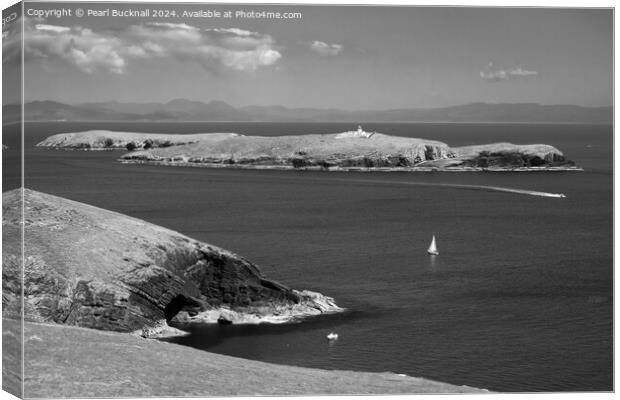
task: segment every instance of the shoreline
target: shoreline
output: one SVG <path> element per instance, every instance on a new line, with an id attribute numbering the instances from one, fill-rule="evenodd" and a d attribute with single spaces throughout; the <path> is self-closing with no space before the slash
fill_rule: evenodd
<path id="1" fill-rule="evenodd" d="M 201 325 L 212 326 L 220 324 L 233 325 L 252 325 L 271 324 L 275 325 L 300 323 L 309 318 L 346 312 L 346 308 L 338 306 L 333 298 L 314 291 L 291 289 L 301 299 L 300 303 L 284 305 L 256 306 L 236 307 L 222 306 L 210 308 L 204 311 L 190 313 L 186 311 L 180 311 L 170 321 L 172 325 L 168 324 L 166 320 L 161 320 L 152 327 L 145 327 L 130 333 L 145 338 L 166 338 L 178 336 L 186 336 L 187 332 L 174 326 L 178 324 L 189 326 L 194 325 Z"/>
<path id="2" fill-rule="evenodd" d="M 583 168 L 574 166 L 570 167 L 530 167 L 502 168 L 462 167 L 353 167 L 349 167 L 333 166 L 328 168 L 317 166 L 296 167 L 289 165 L 267 165 L 245 164 L 210 163 L 186 162 L 178 162 L 147 160 L 126 159 L 116 160 L 123 164 L 136 164 L 183 167 L 222 169 L 270 170 L 303 171 L 340 172 L 585 172 Z"/>
<path id="3" fill-rule="evenodd" d="M 354 395 L 371 394 L 396 395 L 458 393 L 490 393 L 489 390 L 448 383 L 392 372 L 373 372 L 320 369 L 270 363 L 214 353 L 160 340 L 145 339 L 126 333 L 103 331 L 88 328 L 24 321 L 23 340 L 28 343 L 26 350 L 26 383 L 24 396 L 53 398 L 74 397 L 88 392 L 91 397 L 229 396 L 338 395 Z M 9 345 L 19 342 L 22 321 L 3 318 L 3 340 Z M 88 366 L 71 363 L 57 363 L 58 359 L 74 359 L 80 357 Z M 15 362 L 19 355 L 4 353 L 4 363 Z M 89 346 L 76 346 L 75 343 L 89 343 Z M 4 389 L 12 393 L 11 386 Z"/>

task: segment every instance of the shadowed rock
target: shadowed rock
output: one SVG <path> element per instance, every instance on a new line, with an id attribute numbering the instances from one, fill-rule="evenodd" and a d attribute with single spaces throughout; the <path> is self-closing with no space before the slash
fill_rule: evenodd
<path id="1" fill-rule="evenodd" d="M 454 157 L 449 160 L 438 160 L 425 162 L 419 165 L 427 167 L 433 166 L 440 167 L 463 167 L 487 169 L 488 168 L 508 169 L 527 168 L 541 168 L 557 167 L 574 168 L 574 163 L 566 158 L 562 152 L 553 146 L 543 144 L 517 145 L 510 143 L 492 143 L 494 144 L 477 145 L 458 147 L 453 147 Z"/>

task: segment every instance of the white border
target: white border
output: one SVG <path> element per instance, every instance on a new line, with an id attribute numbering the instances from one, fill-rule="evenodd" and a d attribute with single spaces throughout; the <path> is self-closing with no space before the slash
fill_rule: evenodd
<path id="1" fill-rule="evenodd" d="M 355 0 L 342 0 L 334 1 L 326 0 L 304 1 L 267 1 L 245 0 L 213 0 L 206 2 L 198 2 L 159 0 L 132 0 L 125 3 L 216 3 L 229 4 L 233 3 L 246 4 L 295 4 L 318 5 L 367 5 L 388 6 L 392 5 L 411 6 L 449 6 L 488 7 L 550 7 L 573 8 L 615 8 L 614 1 L 607 0 L 564 0 L 560 1 L 554 0 L 503 0 L 499 1 L 487 0 L 466 1 L 462 0 L 430 0 L 418 1 L 396 0 L 383 1 Z M 492 399 L 505 398 L 518 396 L 519 400 L 539 399 L 542 395 L 547 399 L 573 400 L 578 399 L 611 399 L 616 397 L 614 393 L 589 393 L 527 394 L 510 394 L 466 395 L 466 399 Z M 615 233 L 615 228 L 618 224 L 618 216 L 615 212 L 618 195 L 618 166 L 616 162 L 616 155 L 620 149 L 619 141 L 614 140 L 614 268 L 617 254 L 618 242 Z M 455 395 L 403 395 L 401 396 L 354 396 L 355 399 L 366 400 L 403 399 L 421 400 L 434 399 L 454 399 Z M 614 371 L 614 388 L 617 388 L 617 358 L 615 334 L 615 322 L 619 320 L 620 314 L 615 306 L 616 275 L 614 272 Z M 344 400 L 352 396 L 309 396 L 307 397 L 289 397 L 293 399 L 302 399 L 316 398 L 328 400 Z M 617 53 L 618 34 L 615 28 L 615 9 L 614 10 L 614 68 L 618 63 L 618 51 Z M 16 1 L 0 0 L 1 9 L 4 9 L 16 3 Z M 0 391 L 0 400 L 15 399 L 15 397 L 3 391 Z M 614 69 L 614 107 L 616 103 L 618 93 L 616 88 Z M 238 400 L 253 400 L 257 397 L 234 397 Z M 278 400 L 282 397 L 258 397 L 266 400 Z M 614 137 L 615 139 L 615 126 L 618 122 L 618 117 L 614 112 Z M 73 3 L 84 3 L 84 1 L 76 1 L 72 0 L 62 2 Z M 0 174 L 2 156 L 0 153 Z M 221 399 L 213 397 L 209 399 Z M 114 1 L 121 3 L 125 1 Z M 0 109 L 0 120 L 2 114 Z"/>

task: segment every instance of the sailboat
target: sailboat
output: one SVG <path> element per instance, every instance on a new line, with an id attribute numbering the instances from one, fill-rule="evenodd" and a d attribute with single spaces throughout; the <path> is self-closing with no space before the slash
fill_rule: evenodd
<path id="1" fill-rule="evenodd" d="M 433 255 L 439 255 L 436 244 L 435 236 L 433 235 L 431 243 L 428 249 L 427 250 L 428 254 Z"/>

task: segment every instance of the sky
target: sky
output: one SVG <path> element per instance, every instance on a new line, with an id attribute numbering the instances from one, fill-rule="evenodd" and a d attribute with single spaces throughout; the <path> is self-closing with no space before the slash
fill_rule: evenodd
<path id="1" fill-rule="evenodd" d="M 105 101 L 134 102 L 164 102 L 177 98 L 203 101 L 220 100 L 236 106 L 259 105 L 281 105 L 289 107 L 360 109 L 430 108 L 478 102 L 501 103 L 530 102 L 544 104 L 573 104 L 585 106 L 610 106 L 613 102 L 613 15 L 610 9 L 333 6 L 283 5 L 203 5 L 174 3 L 170 5 L 99 3 L 32 3 L 26 3 L 25 33 L 25 100 L 53 100 L 72 104 Z M 175 17 L 94 16 L 87 13 L 107 9 L 120 11 L 153 9 L 175 11 Z M 302 18 L 286 19 L 248 18 L 235 13 L 239 10 L 300 13 Z M 17 41 L 3 40 L 3 62 L 10 62 Z M 183 17 L 182 12 L 221 11 L 218 18 Z M 58 17 L 45 11 L 70 9 L 73 15 Z M 78 17 L 74 14 L 81 7 L 86 15 Z M 224 17 L 225 11 L 233 11 L 232 18 Z"/>

